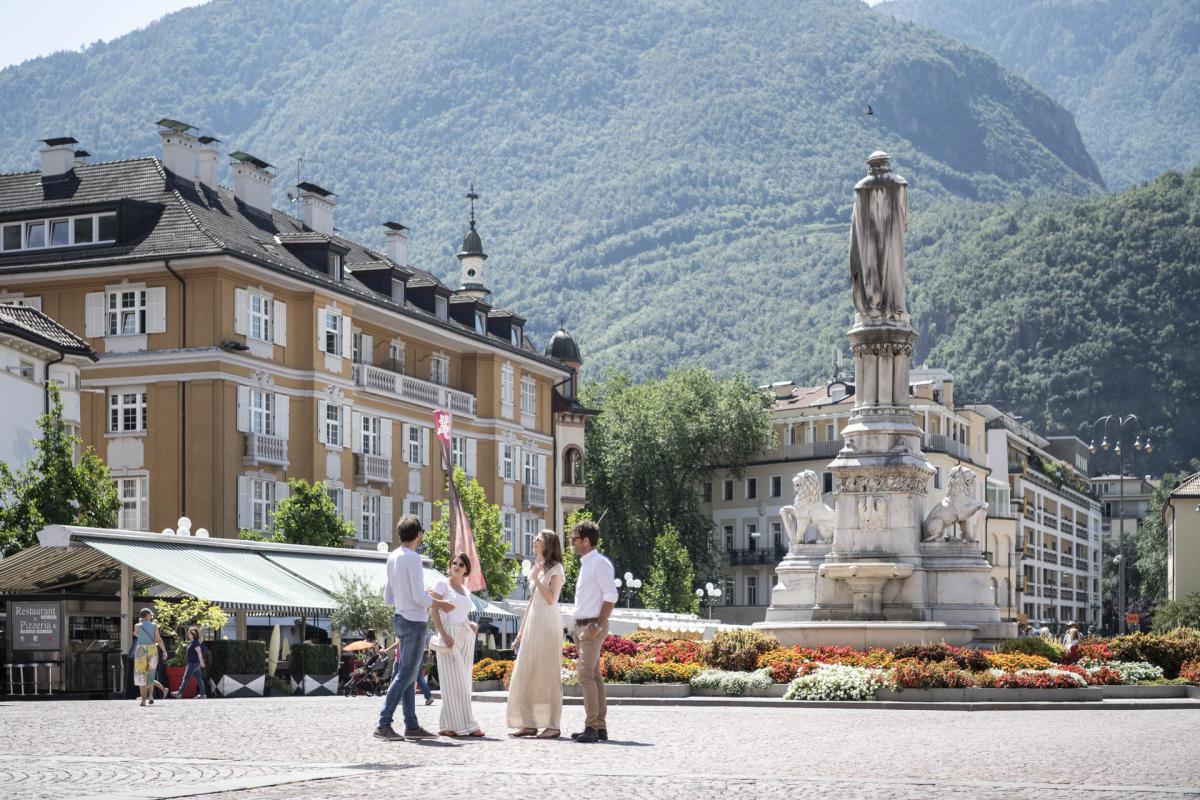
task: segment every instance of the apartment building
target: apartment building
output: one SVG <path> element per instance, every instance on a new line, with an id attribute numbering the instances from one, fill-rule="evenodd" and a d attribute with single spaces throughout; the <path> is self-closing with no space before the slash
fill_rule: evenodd
<path id="1" fill-rule="evenodd" d="M 409 261 L 407 228 L 395 222 L 382 223 L 376 243 L 352 241 L 335 227 L 336 193 L 308 181 L 289 188 L 293 211 L 274 208 L 276 173 L 268 162 L 239 150 L 229 154 L 229 188 L 218 183 L 220 143 L 183 123 L 161 119 L 162 156 L 90 164 L 72 137 L 43 140 L 41 170 L 0 176 L 0 292 L 41 308 L 83 337 L 100 357 L 80 370 L 82 434 L 130 490 L 123 528 L 167 529 L 182 513 L 217 536 L 235 537 L 240 529 L 267 531 L 291 477 L 320 482 L 354 526 L 359 547 L 390 541 L 397 516 L 414 512 L 429 524 L 434 503 L 444 497 L 444 479 L 432 429 L 434 409 L 450 409 L 454 424 L 453 461 L 481 483 L 502 512 L 507 535 L 518 553 L 559 511 L 560 504 L 583 497 L 582 479 L 563 485 L 566 441 L 581 463 L 583 414 L 571 413 L 580 358 L 568 364 L 558 357 L 565 344 L 540 352 L 525 333 L 526 318 L 494 304 L 485 285 L 486 254 L 477 228 L 472 191 L 469 222 L 458 258 L 461 283 L 454 289 Z"/>

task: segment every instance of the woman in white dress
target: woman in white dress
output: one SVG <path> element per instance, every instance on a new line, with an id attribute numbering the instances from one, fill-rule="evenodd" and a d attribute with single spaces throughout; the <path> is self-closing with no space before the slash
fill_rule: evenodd
<path id="1" fill-rule="evenodd" d="M 441 642 L 431 643 L 436 655 L 442 699 L 439 727 L 440 735 L 449 737 L 462 736 L 483 737 L 484 733 L 474 719 L 471 706 L 472 672 L 475 639 L 477 628 L 467 617 L 473 608 L 471 596 L 464 582 L 471 570 L 471 563 L 466 554 L 459 553 L 449 564 L 449 580 L 440 582 L 431 595 L 443 602 L 435 603 L 432 618 Z M 444 610 L 444 604 L 452 605 L 453 610 Z"/>
<path id="2" fill-rule="evenodd" d="M 506 722 L 515 729 L 509 736 L 520 737 L 555 738 L 559 737 L 562 704 L 561 655 L 564 627 L 563 620 L 557 604 L 565 578 L 561 541 L 556 531 L 544 530 L 533 540 L 537 561 L 527 578 L 533 591 L 514 644 L 518 651 L 510 683 Z"/>

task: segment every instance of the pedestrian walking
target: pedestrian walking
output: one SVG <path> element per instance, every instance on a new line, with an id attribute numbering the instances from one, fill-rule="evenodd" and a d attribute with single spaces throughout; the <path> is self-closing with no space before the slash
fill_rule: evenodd
<path id="1" fill-rule="evenodd" d="M 476 627 L 468 618 L 474 606 L 464 581 L 473 569 L 468 555 L 460 553 L 449 564 L 449 580 L 441 582 L 435 587 L 433 597 L 452 604 L 452 610 L 446 612 L 435 607 L 432 617 L 438 635 L 431 643 L 437 662 L 442 701 L 439 723 L 439 734 L 450 737 L 461 736 L 483 737 L 484 733 L 474 718 L 471 706 L 472 672 Z"/>
<path id="2" fill-rule="evenodd" d="M 154 701 L 152 693 L 156 681 L 154 677 L 157 673 L 159 652 L 166 657 L 166 649 L 157 625 L 153 620 L 154 616 L 150 609 L 144 607 L 139 613 L 139 621 L 134 627 L 135 646 L 134 657 L 134 684 L 139 687 L 140 706 L 153 705 Z"/>
<path id="3" fill-rule="evenodd" d="M 196 698 L 207 698 L 203 671 L 206 667 L 207 657 L 207 649 L 201 641 L 199 628 L 191 625 L 187 630 L 185 672 L 180 686 L 175 695 L 181 698 L 191 679 L 195 677 L 198 687 Z"/>

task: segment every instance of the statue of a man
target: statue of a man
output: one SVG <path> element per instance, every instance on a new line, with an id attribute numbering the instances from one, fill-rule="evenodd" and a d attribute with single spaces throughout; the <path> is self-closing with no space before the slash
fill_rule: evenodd
<path id="1" fill-rule="evenodd" d="M 905 300 L 904 237 L 908 222 L 907 181 L 892 170 L 889 154 L 876 150 L 868 159 L 870 174 L 856 184 L 854 207 L 851 226 L 850 265 L 855 308 L 859 314 L 872 319 L 904 319 L 907 313 Z"/>

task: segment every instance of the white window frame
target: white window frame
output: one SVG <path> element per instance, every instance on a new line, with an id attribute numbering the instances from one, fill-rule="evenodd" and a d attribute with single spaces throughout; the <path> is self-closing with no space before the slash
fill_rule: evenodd
<path id="1" fill-rule="evenodd" d="M 538 477 L 538 452 L 530 450 L 526 450 L 522 452 L 522 484 L 529 486 L 539 486 Z"/>
<path id="2" fill-rule="evenodd" d="M 336 403 L 328 403 L 325 407 L 325 419 L 320 422 L 325 426 L 325 443 L 329 446 L 340 447 L 342 440 L 342 426 L 346 423 L 344 406 Z"/>
<path id="3" fill-rule="evenodd" d="M 118 528 L 125 530 L 143 531 L 148 530 L 148 475 L 139 476 L 114 476 L 114 481 L 121 504 L 118 514 Z"/>
<path id="4" fill-rule="evenodd" d="M 744 487 L 745 499 L 757 499 L 758 486 L 756 477 L 746 477 Z M 753 495 L 751 492 L 751 487 L 753 487 Z"/>
<path id="5" fill-rule="evenodd" d="M 430 357 L 430 382 L 442 386 L 449 386 L 449 372 L 450 362 L 449 357 L 441 354 L 435 354 Z"/>
<path id="6" fill-rule="evenodd" d="M 772 549 L 780 549 L 785 548 L 784 540 L 783 536 L 782 523 L 777 521 L 770 522 L 771 542 Z"/>
<path id="7" fill-rule="evenodd" d="M 362 493 L 360 497 L 360 509 L 361 529 L 359 535 L 361 540 L 371 542 L 379 542 L 381 534 L 382 504 L 380 494 Z"/>
<path id="8" fill-rule="evenodd" d="M 779 498 L 782 494 L 782 476 L 774 475 L 769 478 L 770 483 L 769 488 L 769 496 L 772 498 Z"/>
<path id="9" fill-rule="evenodd" d="M 247 337 L 270 343 L 275 343 L 275 322 L 274 299 L 254 292 L 247 292 L 246 296 L 247 320 Z"/>
<path id="10" fill-rule="evenodd" d="M 451 456 L 452 466 L 463 468 L 465 473 L 467 467 L 466 460 L 466 441 L 465 437 L 457 435 L 451 435 Z"/>
<path id="11" fill-rule="evenodd" d="M 359 438 L 360 450 L 363 454 L 374 456 L 382 456 L 382 417 L 364 414 L 360 417 L 362 422 L 360 429 L 356 434 Z"/>
<path id="12" fill-rule="evenodd" d="M 107 432 L 112 433 L 122 434 L 137 433 L 145 433 L 147 429 L 147 393 L 144 387 L 130 387 L 122 389 L 111 389 L 108 398 L 108 409 Z M 134 417 L 133 423 L 137 427 L 127 427 L 127 417 L 131 412 Z"/>
<path id="13" fill-rule="evenodd" d="M 276 397 L 273 393 L 251 388 L 248 393 L 249 419 L 249 432 L 267 436 L 276 436 L 277 420 Z"/>
<path id="14" fill-rule="evenodd" d="M 104 301 L 104 330 L 106 336 L 142 335 L 147 333 L 148 291 L 144 286 L 137 288 L 125 288 L 106 291 Z M 126 305 L 127 298 L 131 301 L 131 305 Z"/>
<path id="15" fill-rule="evenodd" d="M 516 536 L 517 516 L 515 512 L 506 510 L 502 515 L 502 525 L 505 541 L 507 545 L 507 551 L 511 553 L 515 553 L 516 543 Z"/>
<path id="16" fill-rule="evenodd" d="M 108 244 L 115 242 L 115 238 L 107 239 L 99 239 L 100 225 L 100 218 L 112 217 L 115 225 L 116 212 L 107 212 L 81 215 L 48 217 L 36 220 L 13 221 L 0 226 L 0 252 L 16 252 L 20 250 L 31 250 L 54 249 L 73 246 Z M 52 223 L 66 222 L 68 230 L 68 242 L 64 244 L 51 244 Z M 91 220 L 92 239 L 86 241 L 76 241 L 76 220 Z M 19 227 L 20 233 L 19 248 L 5 247 L 3 234 L 4 230 L 11 227 Z M 42 245 L 29 245 L 29 236 L 31 228 L 41 227 L 43 241 Z"/>
<path id="17" fill-rule="evenodd" d="M 535 517 L 527 516 L 522 519 L 524 555 L 533 555 L 534 551 L 533 542 L 540 530 L 538 524 L 539 520 Z"/>
<path id="18" fill-rule="evenodd" d="M 515 463 L 515 445 L 505 443 L 501 443 L 502 478 L 509 481 L 515 480 L 516 476 Z"/>
<path id="19" fill-rule="evenodd" d="M 477 311 L 475 314 L 475 332 L 481 335 L 487 335 L 486 315 L 483 312 Z"/>
<path id="20" fill-rule="evenodd" d="M 407 439 L 405 443 L 405 459 L 408 464 L 413 465 L 421 465 L 423 460 L 422 455 L 423 440 L 424 436 L 423 429 L 416 425 L 406 426 L 407 433 Z"/>
<path id="21" fill-rule="evenodd" d="M 250 513 L 249 522 L 252 529 L 266 532 L 270 532 L 273 528 L 276 499 L 276 481 L 272 479 L 267 479 L 253 477 L 249 478 L 249 503 Z"/>
<path id="22" fill-rule="evenodd" d="M 510 341 L 513 346 L 520 347 L 522 342 L 522 330 L 521 326 L 513 325 L 510 329 Z"/>
<path id="23" fill-rule="evenodd" d="M 745 583 L 746 601 L 746 606 L 754 606 L 758 605 L 758 586 L 757 575 L 747 575 Z"/>
<path id="24" fill-rule="evenodd" d="M 537 405 L 536 388 L 536 382 L 532 377 L 527 375 L 521 377 L 521 412 L 523 416 L 536 416 Z"/>
<path id="25" fill-rule="evenodd" d="M 343 354 L 343 338 L 345 334 L 344 327 L 345 318 L 339 313 L 331 309 L 322 310 L 323 320 L 324 342 L 323 353 L 341 358 Z"/>

